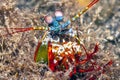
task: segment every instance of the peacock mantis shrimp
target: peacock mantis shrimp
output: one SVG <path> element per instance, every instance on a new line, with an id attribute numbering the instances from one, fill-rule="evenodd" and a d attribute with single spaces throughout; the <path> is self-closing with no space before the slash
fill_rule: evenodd
<path id="1" fill-rule="evenodd" d="M 68 70 L 70 70 L 70 72 L 69 76 L 72 78 L 74 77 L 74 74 L 78 74 L 76 73 L 83 74 L 88 72 L 97 71 L 101 71 L 97 74 L 95 74 L 91 76 L 87 76 L 86 79 L 93 80 L 97 79 L 96 78 L 96 76 L 100 76 L 100 74 L 105 72 L 106 66 L 110 66 L 112 63 L 112 61 L 110 61 L 104 65 L 102 66 L 100 66 L 92 59 L 93 57 L 97 52 L 99 48 L 98 49 L 99 44 L 97 42 L 94 48 L 93 52 L 88 52 L 83 44 L 81 44 L 80 40 L 77 36 L 75 32 L 75 34 L 71 36 L 74 32 L 72 29 L 73 28 L 67 28 L 69 24 L 70 25 L 73 22 L 83 14 L 90 8 L 100 0 L 92 0 L 83 10 L 79 12 L 73 17 L 69 20 L 62 24 L 60 24 L 60 20 L 61 22 L 63 18 L 63 15 L 61 11 L 57 10 L 54 15 L 56 16 L 54 17 L 53 17 L 49 15 L 45 16 L 45 20 L 48 25 L 48 27 L 37 27 L 19 28 L 9 28 L 10 30 L 14 30 L 14 32 L 8 33 L 1 36 L 6 36 L 9 34 L 11 35 L 15 33 L 30 31 L 35 30 L 42 30 L 46 31 L 43 36 L 39 41 L 34 54 L 34 61 L 37 62 L 42 63 L 46 63 L 50 69 L 54 72 L 61 71 L 65 72 Z M 65 37 L 67 37 L 65 36 L 70 37 L 74 40 L 70 41 L 72 40 L 64 41 L 60 41 Z M 47 38 L 50 38 L 45 41 L 46 37 L 47 34 L 48 36 L 48 32 L 50 36 Z M 59 41 L 53 40 L 57 37 L 59 37 L 60 40 Z M 82 51 L 81 53 L 81 48 L 84 50 L 85 54 L 84 55 Z M 82 67 L 85 65 L 88 65 L 87 68 Z M 83 59 L 81 59 L 82 56 L 86 57 Z M 73 67 L 71 71 L 70 69 L 71 67 L 72 65 Z M 3 29 L 1 28 L 0 28 L 1 30 Z"/>

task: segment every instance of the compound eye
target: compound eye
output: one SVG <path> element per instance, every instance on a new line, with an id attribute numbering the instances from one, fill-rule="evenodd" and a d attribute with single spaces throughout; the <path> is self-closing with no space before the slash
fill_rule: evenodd
<path id="1" fill-rule="evenodd" d="M 55 17 L 58 17 L 63 16 L 63 13 L 60 11 L 56 11 L 55 13 Z"/>
<path id="2" fill-rule="evenodd" d="M 53 21 L 53 17 L 49 15 L 45 17 L 45 22 L 49 24 L 51 24 Z"/>
<path id="3" fill-rule="evenodd" d="M 56 11 L 55 14 L 56 20 L 60 21 L 61 20 L 63 19 L 63 13 L 60 11 Z"/>

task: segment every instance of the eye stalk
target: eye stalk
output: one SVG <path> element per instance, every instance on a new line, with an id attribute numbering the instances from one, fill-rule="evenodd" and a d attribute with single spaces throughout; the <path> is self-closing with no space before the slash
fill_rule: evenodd
<path id="1" fill-rule="evenodd" d="M 60 10 L 56 10 L 58 11 L 55 11 L 55 17 L 57 21 L 62 21 L 63 19 L 63 14 Z"/>
<path id="2" fill-rule="evenodd" d="M 51 24 L 53 21 L 53 17 L 51 15 L 47 15 L 45 18 L 45 22 L 49 24 Z"/>

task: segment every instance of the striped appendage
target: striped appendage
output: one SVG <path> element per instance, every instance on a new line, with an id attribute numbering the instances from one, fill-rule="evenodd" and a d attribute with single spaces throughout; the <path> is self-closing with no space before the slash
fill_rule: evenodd
<path id="1" fill-rule="evenodd" d="M 59 26 L 63 28 L 64 28 L 68 26 L 70 24 L 72 23 L 70 22 L 73 22 L 83 14 L 90 8 L 100 0 L 94 0 L 89 4 L 81 11 L 77 13 L 74 17 L 70 18 L 71 19 L 67 21 L 63 24 Z"/>
<path id="2" fill-rule="evenodd" d="M 76 20 L 78 18 L 83 14 L 90 8 L 100 0 L 93 0 L 91 3 L 86 6 L 83 10 L 79 12 L 72 18 L 69 20 L 72 22 Z"/>
<path id="3" fill-rule="evenodd" d="M 49 30 L 49 28 L 43 27 L 30 27 L 26 28 L 7 28 L 7 31 L 6 28 L 0 28 L 0 31 L 4 31 L 5 32 L 1 34 L 1 36 L 5 36 L 15 34 L 16 33 L 29 31 L 34 30 Z"/>

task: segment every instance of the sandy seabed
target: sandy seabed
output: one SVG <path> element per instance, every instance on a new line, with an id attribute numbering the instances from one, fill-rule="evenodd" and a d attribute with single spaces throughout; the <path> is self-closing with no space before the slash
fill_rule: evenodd
<path id="1" fill-rule="evenodd" d="M 39 64 L 34 62 L 33 57 L 34 59 L 34 54 L 37 44 L 37 43 L 42 36 L 45 31 L 31 31 L 9 35 L 2 36 L 5 34 L 9 34 L 7 33 L 15 31 L 8 28 L 18 27 L 25 28 L 33 26 L 47 26 L 47 25 L 44 21 L 43 17 L 47 14 L 53 14 L 56 9 L 61 10 L 64 14 L 64 21 L 68 20 L 68 19 L 74 15 L 79 11 L 81 10 L 77 9 L 82 7 L 73 0 L 57 0 L 59 1 L 53 0 L 0 0 L 0 80 L 75 80 L 77 79 L 70 79 L 68 75 L 70 73 L 66 73 L 61 76 L 60 73 L 62 72 L 56 72 L 56 73 L 51 71 L 46 64 Z M 96 62 L 101 65 L 102 64 L 106 63 L 108 61 L 112 59 L 113 63 L 105 73 L 100 75 L 97 80 L 120 80 L 120 5 L 120 0 L 101 0 L 96 4 L 89 10 L 83 15 L 70 25 L 69 27 L 74 29 L 74 30 L 78 29 L 77 30 L 79 34 L 79 37 L 81 40 L 85 45 L 87 50 L 90 51 L 93 47 L 92 45 L 98 42 L 99 42 L 99 50 L 97 53 Z M 84 80 L 84 76 L 79 78 L 77 80 Z M 86 75 L 92 74 L 96 74 L 93 72 Z"/>

